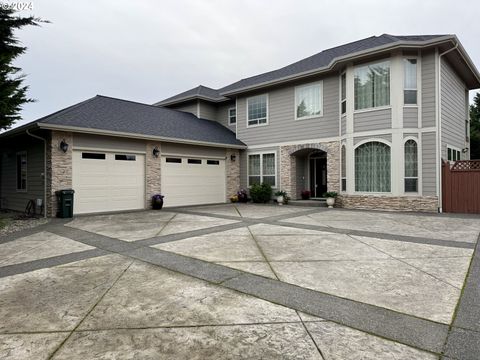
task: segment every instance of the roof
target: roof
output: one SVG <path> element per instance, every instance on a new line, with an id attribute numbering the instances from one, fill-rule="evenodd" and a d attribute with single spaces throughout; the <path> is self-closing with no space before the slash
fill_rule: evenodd
<path id="1" fill-rule="evenodd" d="M 219 91 L 202 85 L 196 87 L 161 101 L 153 105 L 160 105 L 173 104 L 177 102 L 180 102 L 197 99 L 203 99 L 215 102 L 230 100 L 222 95 L 220 95 Z"/>
<path id="2" fill-rule="evenodd" d="M 383 34 L 379 36 L 373 36 L 339 46 L 328 49 L 294 63 L 273 71 L 246 78 L 226 86 L 217 90 L 200 86 L 196 88 L 169 98 L 157 103 L 159 105 L 167 105 L 184 101 L 188 95 L 188 99 L 200 98 L 200 92 L 196 96 L 195 89 L 201 88 L 208 89 L 216 101 L 224 101 L 230 95 L 258 87 L 271 84 L 282 80 L 294 78 L 301 75 L 310 74 L 317 71 L 329 69 L 338 61 L 344 59 L 350 59 L 360 54 L 369 52 L 377 49 L 388 48 L 400 45 L 419 46 L 425 46 L 438 41 L 444 41 L 456 39 L 455 35 L 397 35 Z"/>
<path id="3" fill-rule="evenodd" d="M 41 128 L 54 129 L 62 129 L 74 131 L 96 133 L 133 137 L 149 137 L 165 141 L 172 141 L 217 146 L 246 147 L 244 143 L 236 139 L 236 134 L 217 122 L 205 119 L 200 119 L 189 113 L 121 99 L 97 95 L 97 96 L 64 109 L 27 124 L 28 127 L 35 125 Z M 13 130 L 4 134 L 16 132 L 17 128 Z"/>

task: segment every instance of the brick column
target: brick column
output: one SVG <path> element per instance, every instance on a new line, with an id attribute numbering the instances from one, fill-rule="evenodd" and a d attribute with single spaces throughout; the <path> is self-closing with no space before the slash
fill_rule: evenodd
<path id="1" fill-rule="evenodd" d="M 57 201 L 55 192 L 59 190 L 72 188 L 72 156 L 73 136 L 71 132 L 52 131 L 49 139 L 47 145 L 47 216 L 56 216 L 57 208 Z M 60 148 L 60 144 L 63 139 L 69 146 L 67 152 L 63 152 Z"/>
<path id="2" fill-rule="evenodd" d="M 286 191 L 288 195 L 293 199 L 297 198 L 296 197 L 296 161 L 295 157 L 290 155 L 291 149 L 292 151 L 292 146 L 280 146 L 280 184 L 277 184 L 280 190 Z"/>
<path id="3" fill-rule="evenodd" d="M 334 191 L 338 193 L 340 192 L 340 142 L 330 142 L 326 144 L 328 149 L 327 152 L 327 191 Z"/>
<path id="4" fill-rule="evenodd" d="M 151 208 L 151 197 L 155 194 L 161 193 L 161 144 L 157 142 L 147 142 L 146 147 L 146 207 L 147 209 Z M 158 158 L 153 155 L 153 150 L 156 146 L 160 151 Z"/>
<path id="5" fill-rule="evenodd" d="M 229 201 L 230 197 L 235 194 L 240 190 L 240 154 L 239 150 L 231 149 L 226 149 L 226 159 L 225 163 L 226 169 L 226 201 Z M 235 160 L 233 162 L 231 158 L 233 154 L 235 156 Z"/>

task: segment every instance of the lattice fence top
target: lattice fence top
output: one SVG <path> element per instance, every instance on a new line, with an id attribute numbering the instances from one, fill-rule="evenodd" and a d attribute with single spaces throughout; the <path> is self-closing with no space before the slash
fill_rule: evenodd
<path id="1" fill-rule="evenodd" d="M 455 162 L 451 169 L 452 171 L 456 171 L 473 170 L 480 171 L 480 160 L 460 160 Z"/>

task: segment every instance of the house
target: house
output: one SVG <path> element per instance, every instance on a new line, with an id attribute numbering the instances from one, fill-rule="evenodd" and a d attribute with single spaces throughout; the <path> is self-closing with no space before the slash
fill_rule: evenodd
<path id="1" fill-rule="evenodd" d="M 0 135 L 1 161 L 0 194 L 3 207 L 22 211 L 29 199 L 43 199 L 49 216 L 56 212 L 55 191 L 65 188 L 75 189 L 75 214 L 147 208 L 152 195 L 160 192 L 165 195 L 166 207 L 224 202 L 240 188 L 246 188 L 255 183 L 265 182 L 285 191 L 293 198 L 298 198 L 302 190 L 310 190 L 313 197 L 321 197 L 326 190 L 339 192 L 339 205 L 350 208 L 363 208 L 437 211 L 441 206 L 441 160 L 469 159 L 468 90 L 480 88 L 480 74 L 455 35 L 397 36 L 382 34 L 326 50 L 280 69 L 241 80 L 217 90 L 200 86 L 151 105 L 98 96 Z"/>

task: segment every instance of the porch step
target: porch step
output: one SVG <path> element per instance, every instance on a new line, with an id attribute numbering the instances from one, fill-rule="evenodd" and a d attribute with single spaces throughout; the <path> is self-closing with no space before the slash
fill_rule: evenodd
<path id="1" fill-rule="evenodd" d="M 326 200 L 327 199 L 321 198 L 320 199 L 300 200 L 289 200 L 288 205 L 296 206 L 311 207 L 327 207 Z"/>

